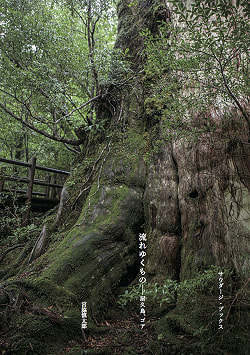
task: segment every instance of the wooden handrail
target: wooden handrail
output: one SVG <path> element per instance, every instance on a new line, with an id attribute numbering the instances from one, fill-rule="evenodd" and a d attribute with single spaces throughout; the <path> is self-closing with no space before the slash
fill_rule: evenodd
<path id="1" fill-rule="evenodd" d="M 0 157 L 0 161 L 5 163 L 9 163 L 13 165 L 18 165 L 27 167 L 31 167 L 31 164 L 30 163 L 22 162 L 14 160 L 3 158 Z"/>
<path id="2" fill-rule="evenodd" d="M 59 174 L 70 175 L 70 172 L 56 169 L 52 168 L 44 167 L 40 166 L 36 166 L 36 169 L 45 171 L 52 172 Z"/>
<path id="3" fill-rule="evenodd" d="M 3 158 L 0 157 L 0 162 L 8 163 L 13 165 L 17 165 L 27 167 L 31 167 L 31 163 L 22 162 L 20 161 Z M 52 168 L 44 167 L 36 165 L 36 169 L 45 171 L 57 173 L 59 174 L 70 175 L 70 172 L 56 169 Z"/>
<path id="4" fill-rule="evenodd" d="M 34 157 L 31 158 L 31 162 L 29 163 L 3 158 L 0 157 L 0 162 L 1 162 L 13 165 L 17 165 L 30 168 L 29 169 L 28 177 L 23 177 L 6 175 L 2 167 L 0 177 L 0 192 L 5 191 L 14 191 L 17 193 L 24 193 L 26 197 L 25 206 L 26 204 L 27 208 L 23 214 L 22 223 L 23 226 L 27 226 L 29 222 L 32 198 L 32 195 L 38 195 L 43 196 L 48 199 L 51 200 L 55 200 L 56 194 L 55 188 L 62 189 L 63 185 L 56 183 L 56 174 L 61 175 L 70 175 L 70 172 L 62 170 L 51 168 L 39 166 L 36 165 L 36 158 Z M 16 181 L 28 184 L 26 191 L 22 190 L 17 190 L 13 189 L 9 190 L 4 188 L 4 184 L 5 180 Z M 35 170 L 40 170 L 50 172 L 55 174 L 55 175 L 51 182 L 50 176 L 47 176 L 45 180 L 34 179 L 35 174 Z M 44 186 L 46 186 L 46 193 L 37 192 L 33 192 L 33 184 Z M 52 188 L 51 195 L 50 199 L 49 198 L 50 192 L 50 188 Z"/>
<path id="5" fill-rule="evenodd" d="M 63 186 L 64 185 L 58 184 L 47 182 L 44 180 L 34 179 L 33 184 L 44 186 L 48 186 L 58 188 L 62 188 Z M 1 175 L 3 176 L 5 180 L 21 182 L 28 183 L 29 181 L 29 179 L 28 178 L 24 178 L 17 176 Z"/>

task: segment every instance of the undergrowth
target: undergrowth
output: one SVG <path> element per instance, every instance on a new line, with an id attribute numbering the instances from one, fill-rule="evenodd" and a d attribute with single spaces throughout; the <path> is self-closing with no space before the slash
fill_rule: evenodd
<path id="1" fill-rule="evenodd" d="M 184 280 L 180 282 L 175 280 L 167 279 L 160 284 L 158 282 L 152 283 L 148 282 L 143 285 L 143 293 L 145 296 L 148 304 L 152 303 L 156 306 L 162 307 L 162 306 L 176 302 L 178 295 L 185 298 L 194 296 L 198 292 L 204 292 L 207 294 L 212 294 L 218 291 L 218 272 L 223 272 L 224 278 L 227 278 L 231 273 L 231 271 L 217 266 L 211 266 L 211 268 L 203 272 L 198 274 L 195 278 L 188 280 Z M 137 284 L 139 285 L 134 285 L 128 288 L 125 293 L 119 296 L 118 305 L 123 309 L 128 306 L 134 303 L 138 303 L 141 295 L 142 295 L 142 289 L 141 284 Z"/>

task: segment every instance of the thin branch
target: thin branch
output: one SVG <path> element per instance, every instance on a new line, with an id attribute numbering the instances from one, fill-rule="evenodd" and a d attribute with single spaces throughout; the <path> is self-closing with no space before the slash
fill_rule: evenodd
<path id="1" fill-rule="evenodd" d="M 82 153 L 81 152 L 76 150 L 77 149 L 74 149 L 69 146 L 65 143 L 63 143 L 66 148 L 72 152 L 78 154 Z"/>
<path id="2" fill-rule="evenodd" d="M 18 98 L 14 95 L 8 92 L 3 89 L 0 88 L 0 91 L 13 98 L 19 102 L 20 102 Z"/>
<path id="3" fill-rule="evenodd" d="M 5 256 L 11 251 L 17 248 L 23 247 L 27 244 L 18 244 L 10 247 L 6 250 L 5 251 L 2 255 L 1 260 L 0 258 L 0 263 L 4 260 Z"/>
<path id="4" fill-rule="evenodd" d="M 73 10 L 81 20 L 86 27 L 87 25 L 87 23 L 79 12 L 74 8 L 74 10 Z"/>
<path id="5" fill-rule="evenodd" d="M 94 36 L 95 27 L 96 23 L 93 28 L 92 26 L 92 32 L 90 27 L 92 20 L 93 20 L 91 14 L 91 3 L 90 1 L 88 6 L 87 21 L 87 35 L 89 51 L 89 55 L 91 64 L 92 76 L 95 83 L 95 86 L 93 83 L 92 92 L 92 97 L 94 94 L 94 92 L 96 88 L 96 93 L 99 93 L 100 91 L 100 87 L 98 77 L 98 73 L 96 69 L 95 61 L 94 56 L 94 47 L 95 43 Z"/>
<path id="6" fill-rule="evenodd" d="M 250 277 L 245 283 L 243 286 L 235 296 L 229 307 L 225 321 L 227 322 L 231 309 L 233 305 L 236 301 L 241 292 L 245 289 L 250 280 Z"/>
<path id="7" fill-rule="evenodd" d="M 232 59 L 236 57 L 240 54 L 242 53 L 240 48 L 236 49 L 235 49 L 231 56 L 224 62 L 223 69 L 224 70 L 227 65 L 231 60 L 232 62 Z"/>
<path id="8" fill-rule="evenodd" d="M 77 139 L 79 140 L 73 139 L 68 139 L 60 137 L 56 135 L 53 135 L 47 132 L 42 129 L 39 129 L 32 124 L 24 120 L 8 109 L 5 105 L 0 102 L 0 108 L 1 108 L 7 113 L 15 119 L 20 122 L 27 127 L 36 132 L 52 140 L 64 143 L 75 146 L 77 146 L 83 143 L 84 139 Z"/>
<path id="9" fill-rule="evenodd" d="M 219 63 L 219 64 L 223 81 L 229 95 L 233 100 L 236 104 L 243 115 L 247 123 L 249 129 L 250 131 L 250 120 L 249 115 L 244 109 L 240 103 L 231 90 L 227 82 L 221 62 L 220 60 Z"/>
<path id="10" fill-rule="evenodd" d="M 65 96 L 67 100 L 71 103 L 73 107 L 77 108 L 77 106 L 73 100 L 71 99 L 70 95 L 66 94 Z M 83 118 L 83 120 L 87 123 L 86 119 L 83 114 L 79 111 L 79 115 Z"/>
<path id="11" fill-rule="evenodd" d="M 103 95 L 100 95 L 96 96 L 92 98 L 88 101 L 76 108 L 72 110 L 72 111 L 65 115 L 61 117 L 54 122 L 57 123 L 61 120 L 71 115 L 76 111 L 78 111 L 94 101 L 96 101 L 103 97 Z"/>

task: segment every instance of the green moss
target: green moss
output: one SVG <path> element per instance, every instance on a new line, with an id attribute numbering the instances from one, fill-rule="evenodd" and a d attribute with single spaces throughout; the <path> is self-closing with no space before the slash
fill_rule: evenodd
<path id="1" fill-rule="evenodd" d="M 214 267 L 207 272 L 193 280 L 188 281 L 185 286 L 185 281 L 183 284 L 185 287 L 178 292 L 178 300 L 176 307 L 155 323 L 156 330 L 160 337 L 177 346 L 178 351 L 182 351 L 186 354 L 192 353 L 195 354 L 219 354 L 221 355 L 238 353 L 244 355 L 245 351 L 247 327 L 245 327 L 244 312 L 239 308 L 233 312 L 231 308 L 231 300 L 235 298 L 232 295 L 231 278 L 229 270 L 224 270 L 223 301 L 223 331 L 218 330 L 219 310 L 218 293 L 219 295 L 218 284 L 218 267 Z M 187 288 L 188 282 L 191 287 Z"/>
<path id="2" fill-rule="evenodd" d="M 31 290 L 36 293 L 36 303 L 41 303 L 45 304 L 49 306 L 57 304 L 63 310 L 72 307 L 76 304 L 76 298 L 74 294 L 69 290 L 62 286 L 57 285 L 53 280 L 47 278 L 43 275 L 38 278 L 33 277 L 26 281 L 24 285 L 26 289 L 27 288 Z"/>
<path id="3" fill-rule="evenodd" d="M 13 330 L 15 331 L 10 340 L 11 342 L 11 354 L 44 354 L 53 351 L 56 347 L 60 341 L 59 335 L 61 330 L 59 325 L 54 324 L 50 321 L 44 316 L 40 316 L 32 314 L 24 314 L 20 315 L 17 315 L 12 323 Z M 55 339 L 58 339 L 57 343 L 55 346 Z M 19 331 L 15 332 L 17 328 Z M 52 345 L 54 342 L 54 346 Z"/>
<path id="4" fill-rule="evenodd" d="M 48 265 L 38 280 L 35 276 L 30 279 L 30 285 L 34 284 L 40 300 L 50 302 L 57 301 L 63 309 L 72 307 L 75 301 L 90 300 L 91 303 L 98 303 L 97 309 L 105 308 L 105 302 L 109 297 L 126 272 L 128 267 L 136 262 L 136 246 L 134 235 L 130 228 L 136 228 L 142 207 L 141 202 L 142 195 L 124 184 L 111 187 L 102 187 L 95 183 L 90 190 L 90 198 L 85 204 L 76 224 L 65 237 L 56 245 L 56 249 L 47 255 L 47 261 Z M 113 238 L 117 241 L 113 246 L 112 242 Z M 130 256 L 130 249 L 133 251 Z"/>
<path id="5" fill-rule="evenodd" d="M 181 253 L 181 261 L 182 259 L 181 266 L 182 264 L 180 278 L 182 280 L 188 280 L 195 277 L 198 273 L 198 269 L 195 262 L 193 240 L 191 236 L 193 232 L 195 227 L 195 223 L 190 223 L 189 228 L 189 234 L 183 245 Z"/>
<path id="6" fill-rule="evenodd" d="M 198 269 L 195 263 L 193 251 L 186 248 L 187 251 L 188 249 L 188 253 L 189 254 L 185 255 L 185 250 L 183 247 L 182 251 L 182 260 L 184 260 L 184 264 L 183 262 L 182 265 L 180 277 L 181 280 L 188 280 L 197 275 L 198 271 Z M 183 256 L 184 254 L 185 256 L 184 258 Z"/>
<path id="7" fill-rule="evenodd" d="M 158 97 L 148 97 L 145 101 L 144 103 L 146 115 L 150 117 L 156 116 L 156 115 L 160 116 L 165 106 L 164 100 L 163 100 Z"/>

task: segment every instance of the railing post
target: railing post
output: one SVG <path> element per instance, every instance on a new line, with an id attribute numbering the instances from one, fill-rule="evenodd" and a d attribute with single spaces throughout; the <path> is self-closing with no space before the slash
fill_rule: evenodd
<path id="1" fill-rule="evenodd" d="M 48 186 L 50 185 L 46 186 L 46 198 L 49 199 L 50 190 L 50 186 Z M 51 176 L 48 174 L 47 174 L 45 179 L 46 183 L 48 183 L 49 184 L 51 180 Z"/>
<path id="2" fill-rule="evenodd" d="M 56 189 L 56 187 L 52 187 L 51 195 L 51 199 L 55 199 L 56 197 L 56 192 L 57 194 Z M 55 184 L 57 183 L 57 175 L 55 172 L 53 179 L 52 178 L 52 183 Z"/>
<path id="3" fill-rule="evenodd" d="M 4 173 L 6 169 L 5 167 L 1 167 L 1 171 L 0 184 L 0 192 L 2 192 L 4 187 L 5 177 L 4 178 Z"/>
<path id="4" fill-rule="evenodd" d="M 22 222 L 22 226 L 27 226 L 29 223 L 31 206 L 32 194 L 34 178 L 35 174 L 36 163 L 36 159 L 37 158 L 33 157 L 31 159 L 31 166 L 29 170 L 28 178 L 29 180 L 26 193 L 26 199 L 25 203 L 26 209 L 24 213 L 23 214 Z"/>

